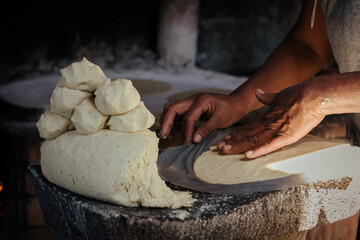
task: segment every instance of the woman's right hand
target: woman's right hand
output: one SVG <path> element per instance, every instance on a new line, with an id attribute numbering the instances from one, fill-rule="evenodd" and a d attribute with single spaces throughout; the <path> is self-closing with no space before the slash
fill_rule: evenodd
<path id="1" fill-rule="evenodd" d="M 239 99 L 234 95 L 225 95 L 205 93 L 199 93 L 182 100 L 165 104 L 161 117 L 161 125 L 160 138 L 166 138 L 169 134 L 174 123 L 175 120 L 183 131 L 185 143 L 189 143 L 193 140 L 196 144 L 204 138 L 208 136 L 211 132 L 219 128 L 223 128 L 228 127 L 240 120 L 247 113 L 245 103 L 239 102 Z M 195 123 L 200 119 L 205 121 L 195 130 L 194 128 Z"/>

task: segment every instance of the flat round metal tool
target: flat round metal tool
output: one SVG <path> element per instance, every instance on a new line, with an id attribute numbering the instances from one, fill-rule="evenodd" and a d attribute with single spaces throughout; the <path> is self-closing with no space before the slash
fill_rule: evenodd
<path id="1" fill-rule="evenodd" d="M 203 152 L 208 151 L 210 147 L 215 145 L 235 129 L 230 127 L 229 129 L 221 130 L 214 132 L 197 144 L 189 144 L 167 149 L 160 154 L 157 161 L 159 173 L 162 179 L 173 184 L 189 189 L 197 191 L 221 194 L 241 194 L 255 192 L 269 192 L 279 190 L 284 190 L 291 187 L 295 187 L 300 185 L 306 183 L 301 174 L 296 174 L 269 180 L 235 184 L 211 184 L 200 179 L 194 174 L 193 167 L 195 161 Z"/>

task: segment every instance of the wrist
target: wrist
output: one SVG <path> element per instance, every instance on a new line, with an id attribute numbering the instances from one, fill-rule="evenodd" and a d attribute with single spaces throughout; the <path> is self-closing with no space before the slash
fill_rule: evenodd
<path id="1" fill-rule="evenodd" d="M 241 87 L 232 92 L 232 93 L 228 95 L 232 102 L 234 102 L 237 107 L 237 109 L 239 109 L 246 114 L 263 106 L 256 97 L 255 92 L 257 88 L 257 87 L 253 86 L 249 86 L 243 87 L 241 85 Z"/>
<path id="2" fill-rule="evenodd" d="M 313 78 L 305 82 L 305 86 L 304 90 L 306 95 L 312 102 L 316 110 L 316 112 L 324 116 L 332 114 L 344 113 L 349 112 L 349 108 L 353 108 L 349 105 L 354 102 L 353 99 L 349 98 L 348 93 L 348 88 L 341 83 L 342 79 L 342 74 L 332 74 Z"/>

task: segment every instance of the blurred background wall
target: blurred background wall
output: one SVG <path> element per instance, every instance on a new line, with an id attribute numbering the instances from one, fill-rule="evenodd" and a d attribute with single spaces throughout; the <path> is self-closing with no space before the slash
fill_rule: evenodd
<path id="1" fill-rule="evenodd" d="M 0 39 L 0 79 L 5 79 L 20 71 L 40 70 L 45 71 L 51 71 L 54 66 L 61 65 L 61 60 L 77 58 L 84 56 L 101 59 L 103 64 L 112 64 L 117 61 L 123 61 L 132 60 L 137 58 L 155 61 L 160 57 L 156 49 L 159 20 L 159 7 L 162 1 L 156 0 L 148 1 L 144 0 L 130 1 L 99 1 L 95 2 L 75 1 L 29 1 L 20 0 L 16 1 L 8 1 L 2 5 L 2 12 L 0 16 L 0 29 L 2 37 Z M 296 19 L 301 6 L 302 0 L 201 0 L 199 4 L 198 37 L 196 61 L 196 67 L 238 75 L 248 75 L 255 71 L 284 37 Z"/>

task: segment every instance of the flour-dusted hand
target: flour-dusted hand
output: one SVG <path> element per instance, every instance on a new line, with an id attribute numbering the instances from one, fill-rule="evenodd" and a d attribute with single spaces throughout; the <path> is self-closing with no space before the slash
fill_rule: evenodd
<path id="1" fill-rule="evenodd" d="M 239 98 L 231 95 L 212 94 L 206 93 L 202 93 L 200 94 L 196 94 L 183 100 L 177 102 L 167 103 L 164 108 L 161 118 L 161 128 L 160 137 L 165 138 L 168 136 L 175 121 L 180 122 L 177 127 L 181 129 L 184 135 L 184 139 L 186 143 L 190 143 L 192 140 L 197 143 L 209 135 L 209 133 L 219 128 L 227 127 L 238 121 L 247 113 L 242 102 L 239 102 Z M 195 130 L 195 124 L 200 119 L 205 121 Z"/>
<path id="2" fill-rule="evenodd" d="M 306 91 L 304 85 L 302 84 L 288 88 L 278 93 L 264 93 L 261 89 L 256 90 L 256 95 L 259 101 L 266 105 L 270 106 L 269 111 L 262 117 L 252 123 L 237 130 L 223 139 L 225 140 L 218 143 L 218 148 L 227 154 L 232 154 L 244 152 L 247 158 L 254 158 L 268 153 L 295 142 L 304 136 L 320 123 L 325 116 L 319 109 L 319 104 L 316 98 L 311 93 Z"/>

